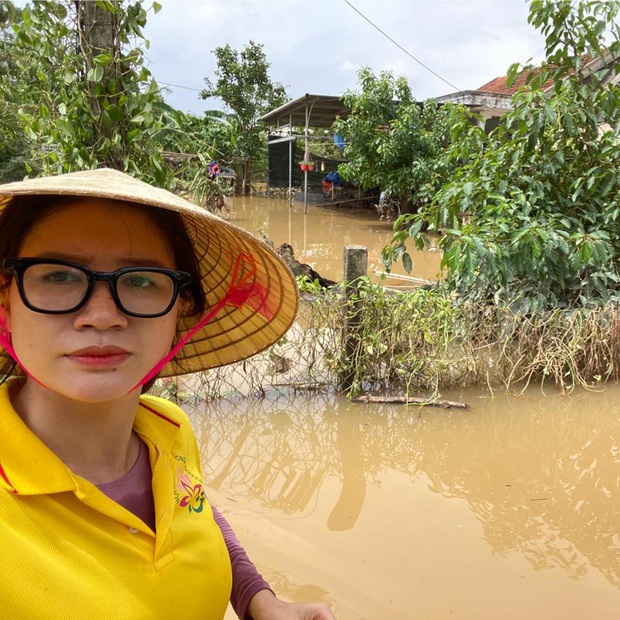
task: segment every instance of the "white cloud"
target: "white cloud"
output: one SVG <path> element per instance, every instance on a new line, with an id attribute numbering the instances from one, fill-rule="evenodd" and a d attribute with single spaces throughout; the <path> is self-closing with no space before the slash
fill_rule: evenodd
<path id="1" fill-rule="evenodd" d="M 377 72 L 385 69 L 407 77 L 416 96 L 421 99 L 444 94 L 456 90 L 419 64 L 411 55 L 459 89 L 474 89 L 505 72 L 513 62 L 525 62 L 531 57 L 542 58 L 542 36 L 527 24 L 527 6 L 522 0 L 350 0 L 355 7 L 408 52 L 410 56 L 391 42 L 343 0 L 246 0 L 208 0 L 162 0 L 162 12 L 150 18 L 145 32 L 151 43 L 149 57 L 151 70 L 158 81 L 198 89 L 204 86 L 203 77 L 213 78 L 216 65 L 212 49 L 227 43 L 239 51 L 251 39 L 264 45 L 272 79 L 284 84 L 292 98 L 307 93 L 338 94 L 357 86 L 357 73 L 362 66 L 369 66 Z M 176 88 L 166 98 L 172 106 L 197 113 L 215 106 L 213 102 L 198 100 L 198 92 Z"/>

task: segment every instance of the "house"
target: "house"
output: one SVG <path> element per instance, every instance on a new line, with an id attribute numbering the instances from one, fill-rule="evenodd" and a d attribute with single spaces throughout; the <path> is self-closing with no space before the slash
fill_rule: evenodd
<path id="1" fill-rule="evenodd" d="M 531 71 L 525 71 L 518 76 L 509 87 L 508 82 L 508 76 L 501 76 L 493 79 L 475 90 L 461 91 L 435 98 L 438 103 L 452 102 L 466 106 L 474 113 L 479 114 L 484 120 L 484 129 L 488 133 L 498 125 L 500 118 L 512 108 L 512 98 L 515 93 L 526 84 Z M 587 55 L 583 56 L 584 65 L 583 70 L 584 80 L 588 80 L 590 75 L 595 72 L 602 72 L 602 85 L 617 84 L 620 79 L 620 75 L 617 68 L 619 59 L 608 52 L 604 56 L 593 59 Z M 545 85 L 545 89 L 550 92 L 553 86 L 553 79 L 549 79 Z"/>

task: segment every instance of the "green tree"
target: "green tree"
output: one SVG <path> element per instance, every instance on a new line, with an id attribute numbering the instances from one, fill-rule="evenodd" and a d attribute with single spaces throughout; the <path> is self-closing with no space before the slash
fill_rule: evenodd
<path id="1" fill-rule="evenodd" d="M 513 96 L 513 109 L 490 136 L 464 119 L 452 127 L 452 156 L 466 163 L 456 174 L 453 182 L 445 186 L 419 215 L 402 217 L 391 245 L 383 250 L 387 264 L 403 255 L 408 238 L 422 248 L 427 240 L 423 228 L 428 223 L 430 232 L 441 233 L 440 244 L 447 285 L 451 291 L 470 298 L 509 304 L 516 310 L 531 311 L 539 308 L 587 306 L 618 298 L 620 290 L 620 151 L 617 146 L 620 129 L 620 91 L 614 81 L 620 69 L 620 41 L 617 20 L 620 3 L 612 1 L 531 0 L 528 20 L 546 36 L 546 61 L 539 67 L 511 66 L 509 80 L 525 74 L 527 83 Z"/>
<path id="2" fill-rule="evenodd" d="M 11 26 L 19 17 L 19 12 L 12 2 L 7 1 L 0 4 L 0 182 L 7 182 L 23 178 L 27 172 L 27 163 L 29 156 L 30 146 L 21 122 L 19 115 L 21 100 L 15 96 L 13 85 L 13 77 L 16 73 L 15 58 L 16 58 L 15 37 Z"/>
<path id="3" fill-rule="evenodd" d="M 10 77 L 12 97 L 21 100 L 20 117 L 27 136 L 33 146 L 32 161 L 46 172 L 66 172 L 103 166 L 119 169 L 159 185 L 168 186 L 170 171 L 164 166 L 157 144 L 162 114 L 167 108 L 144 62 L 144 51 L 147 45 L 142 33 L 148 15 L 141 2 L 41 0 L 26 6 L 14 24 L 16 53 L 14 72 Z M 159 11 L 159 5 L 153 2 L 153 11 Z"/>
<path id="4" fill-rule="evenodd" d="M 208 111 L 201 117 L 176 110 L 171 110 L 162 117 L 163 126 L 158 135 L 158 141 L 164 154 L 174 167 L 174 189 L 183 193 L 189 193 L 195 202 L 209 208 L 214 208 L 223 201 L 223 196 L 229 191 L 228 180 L 221 183 L 211 177 L 208 168 L 213 160 L 221 166 L 228 165 L 234 154 L 234 136 L 230 123 L 230 116 L 219 110 Z"/>
<path id="5" fill-rule="evenodd" d="M 344 156 L 348 163 L 338 166 L 341 176 L 367 190 L 378 188 L 397 201 L 403 211 L 413 212 L 430 200 L 446 179 L 452 167 L 446 156 L 445 151 L 449 141 L 449 106 L 440 109 L 432 99 L 419 106 L 405 77 L 396 77 L 390 72 L 381 72 L 378 76 L 367 66 L 358 72 L 360 91 L 347 91 L 342 98 L 351 111 L 347 119 L 335 121 L 334 131 L 345 138 Z"/>
<path id="6" fill-rule="evenodd" d="M 266 129 L 258 123 L 258 119 L 266 112 L 285 103 L 287 99 L 285 88 L 280 84 L 271 80 L 268 73 L 269 66 L 262 45 L 250 41 L 240 53 L 227 44 L 213 50 L 217 60 L 216 81 L 205 78 L 206 89 L 202 90 L 200 96 L 204 99 L 218 96 L 233 113 L 229 121 L 234 137 L 235 159 L 234 167 L 237 173 L 238 183 L 243 194 L 250 188 L 253 170 L 266 168 Z"/>
<path id="7" fill-rule="evenodd" d="M 234 137 L 231 122 L 232 116 L 218 110 L 206 111 L 203 116 L 198 116 L 178 110 L 169 109 L 162 117 L 162 127 L 158 134 L 158 140 L 163 151 L 173 151 L 190 154 L 203 154 L 207 157 L 222 163 L 228 163 L 234 155 Z"/>

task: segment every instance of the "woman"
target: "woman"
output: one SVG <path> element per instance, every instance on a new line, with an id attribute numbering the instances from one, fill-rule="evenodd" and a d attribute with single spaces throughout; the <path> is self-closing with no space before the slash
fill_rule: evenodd
<path id="1" fill-rule="evenodd" d="M 205 500 L 196 439 L 182 410 L 165 400 L 142 394 L 157 376 L 167 377 L 207 369 L 249 357 L 283 336 L 295 317 L 298 296 L 294 281 L 279 259 L 251 236 L 174 195 L 112 170 L 95 170 L 32 180 L 0 186 L 0 343 L 4 350 L 2 376 L 12 378 L 0 386 L 0 539 L 4 562 L 0 575 L 0 618 L 223 619 L 230 594 L 240 617 L 263 619 L 333 620 L 331 612 L 322 604 L 295 605 L 279 601 L 254 569 L 223 518 Z"/>

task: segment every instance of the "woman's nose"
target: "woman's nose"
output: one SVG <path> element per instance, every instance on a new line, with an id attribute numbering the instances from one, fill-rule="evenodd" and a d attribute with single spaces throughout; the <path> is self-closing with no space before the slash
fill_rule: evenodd
<path id="1" fill-rule="evenodd" d="M 81 328 L 90 326 L 101 330 L 113 328 L 124 328 L 127 324 L 127 317 L 117 306 L 112 295 L 109 282 L 96 282 L 90 296 L 85 304 L 77 313 L 75 319 L 75 324 L 77 328 Z"/>

